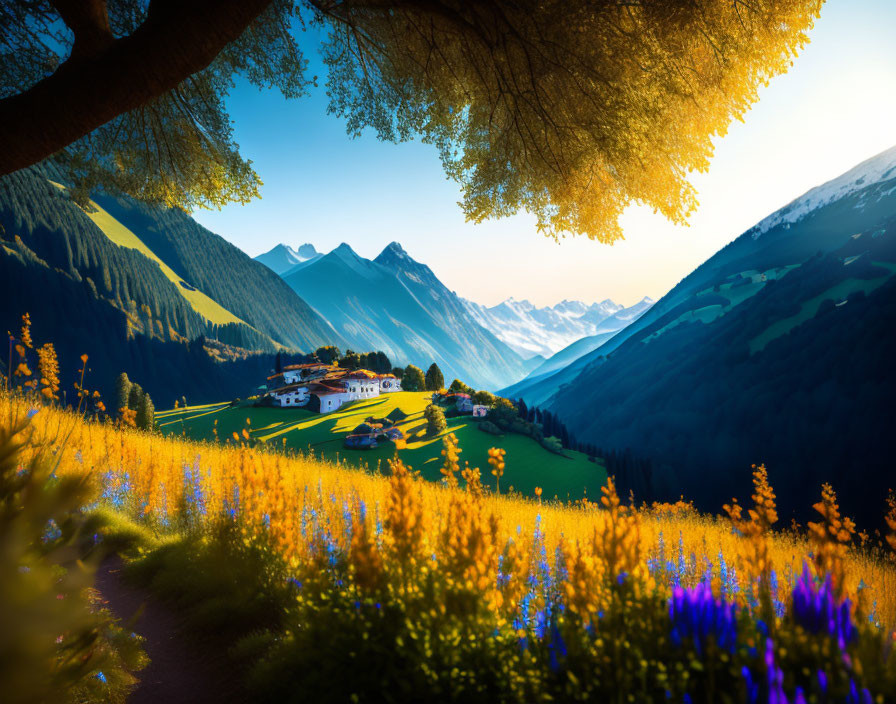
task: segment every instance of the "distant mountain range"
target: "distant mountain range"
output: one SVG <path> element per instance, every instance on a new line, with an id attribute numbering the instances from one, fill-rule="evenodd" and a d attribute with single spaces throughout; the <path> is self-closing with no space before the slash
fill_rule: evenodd
<path id="1" fill-rule="evenodd" d="M 257 256 L 255 260 L 260 262 L 272 270 L 278 275 L 285 276 L 296 266 L 316 259 L 321 256 L 312 244 L 301 244 L 296 250 L 286 244 L 279 244 L 267 252 Z"/>
<path id="2" fill-rule="evenodd" d="M 620 330 L 646 311 L 653 303 L 652 299 L 646 297 L 629 309 L 608 299 L 591 305 L 578 301 L 565 300 L 553 306 L 538 308 L 527 300 L 520 301 L 510 298 L 493 307 L 486 307 L 468 300 L 462 301 L 472 317 L 481 325 L 490 331 L 525 358 L 530 358 L 538 355 L 548 358 L 572 344 L 586 337 Z"/>
<path id="3" fill-rule="evenodd" d="M 607 450 L 625 451 L 653 460 L 652 476 L 622 478 L 656 497 L 693 496 L 705 509 L 716 510 L 732 495 L 747 493 L 751 463 L 767 462 L 785 523 L 792 512 L 806 519 L 824 481 L 835 485 L 846 511 L 876 521 L 883 512 L 896 446 L 892 430 L 892 400 L 896 391 L 896 275 L 896 151 L 895 147 L 863 163 L 837 179 L 812 190 L 757 224 L 705 262 L 634 322 L 564 368 L 504 390 L 555 411 L 578 437 Z"/>
<path id="4" fill-rule="evenodd" d="M 457 377 L 476 387 L 495 389 L 523 377 L 533 366 L 473 319 L 459 297 L 442 284 L 429 267 L 412 259 L 399 244 L 392 242 L 373 261 L 361 257 L 346 243 L 327 254 L 310 257 L 283 270 L 284 281 L 338 331 L 339 335 L 355 350 L 383 350 L 394 363 L 428 366 L 433 360 L 439 365 L 448 382 Z M 256 258 L 282 265 L 288 252 L 280 246 Z"/>

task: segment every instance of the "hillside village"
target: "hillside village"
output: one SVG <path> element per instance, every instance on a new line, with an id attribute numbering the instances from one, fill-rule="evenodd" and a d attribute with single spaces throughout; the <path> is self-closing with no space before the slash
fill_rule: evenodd
<path id="1" fill-rule="evenodd" d="M 283 407 L 301 408 L 320 413 L 327 413 L 337 410 L 346 403 L 357 400 L 375 398 L 381 394 L 401 391 L 401 382 L 394 374 L 380 374 L 364 369 L 349 370 L 318 362 L 286 366 L 283 371 L 268 377 L 269 385 L 276 386 L 266 394 L 275 405 Z"/>

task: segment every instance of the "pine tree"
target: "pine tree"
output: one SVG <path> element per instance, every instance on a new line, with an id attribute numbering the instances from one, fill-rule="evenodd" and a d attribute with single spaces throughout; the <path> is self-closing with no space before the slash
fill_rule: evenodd
<path id="1" fill-rule="evenodd" d="M 140 402 L 144 395 L 144 391 L 140 385 L 136 383 L 132 383 L 130 388 L 127 407 L 132 410 L 138 410 Z"/>
<path id="2" fill-rule="evenodd" d="M 442 373 L 437 364 L 433 362 L 427 371 L 425 377 L 425 390 L 432 391 L 437 391 L 444 388 L 444 378 Z"/>
<path id="3" fill-rule="evenodd" d="M 154 426 L 154 406 L 148 393 L 143 393 L 138 404 L 136 419 L 137 427 L 144 430 L 152 430 Z"/>
<path id="4" fill-rule="evenodd" d="M 529 410 L 523 399 L 524 398 L 520 398 L 518 402 L 518 412 L 521 419 L 528 420 Z"/>
<path id="5" fill-rule="evenodd" d="M 122 372 L 116 379 L 116 403 L 115 410 L 119 411 L 124 408 L 130 408 L 129 401 L 131 389 L 132 385 L 126 373 Z"/>
<path id="6" fill-rule="evenodd" d="M 283 369 L 282 360 L 282 352 L 278 350 L 275 359 L 275 373 L 278 374 L 282 373 Z"/>

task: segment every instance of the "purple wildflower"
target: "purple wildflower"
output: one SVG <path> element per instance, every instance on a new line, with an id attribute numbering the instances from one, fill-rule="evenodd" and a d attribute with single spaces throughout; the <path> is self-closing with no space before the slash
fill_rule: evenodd
<path id="1" fill-rule="evenodd" d="M 691 638 L 698 655 L 703 655 L 711 636 L 717 647 L 733 652 L 736 648 L 737 638 L 736 608 L 734 604 L 728 603 L 721 599 L 715 599 L 709 586 L 701 583 L 691 589 L 675 588 L 669 603 L 669 613 L 672 624 L 671 639 L 677 645 L 681 645 L 686 638 Z"/>

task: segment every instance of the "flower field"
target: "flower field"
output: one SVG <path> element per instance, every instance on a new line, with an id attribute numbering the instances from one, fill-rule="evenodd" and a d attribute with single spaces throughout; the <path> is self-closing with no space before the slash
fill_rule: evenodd
<path id="1" fill-rule="evenodd" d="M 896 702 L 896 656 L 892 653 L 896 614 L 896 570 L 885 543 L 856 535 L 850 520 L 839 515 L 833 490 L 819 488 L 818 520 L 804 532 L 781 531 L 763 467 L 754 468 L 752 506 L 726 505 L 724 516 L 703 516 L 684 503 L 634 509 L 621 503 L 610 480 L 599 499 L 567 505 L 482 490 L 480 470 L 463 464 L 463 448 L 446 439 L 441 483 L 425 482 L 398 457 L 384 477 L 307 456 L 280 454 L 243 445 L 192 442 L 83 421 L 71 413 L 44 406 L 30 420 L 33 444 L 53 451 L 58 475 L 90 474 L 98 503 L 163 536 L 189 536 L 191 555 L 178 569 L 186 585 L 189 570 L 217 570 L 209 557 L 216 542 L 228 545 L 224 575 L 252 561 L 257 588 L 276 594 L 277 616 L 264 624 L 250 624 L 234 635 L 232 649 L 259 701 L 471 701 Z M 144 572 L 158 580 L 177 561 L 163 548 L 142 558 Z M 21 418 L 29 412 L 29 402 L 4 396 L 0 398 L 0 419 Z M 501 462 L 503 483 L 513 483 L 513 464 Z"/>

